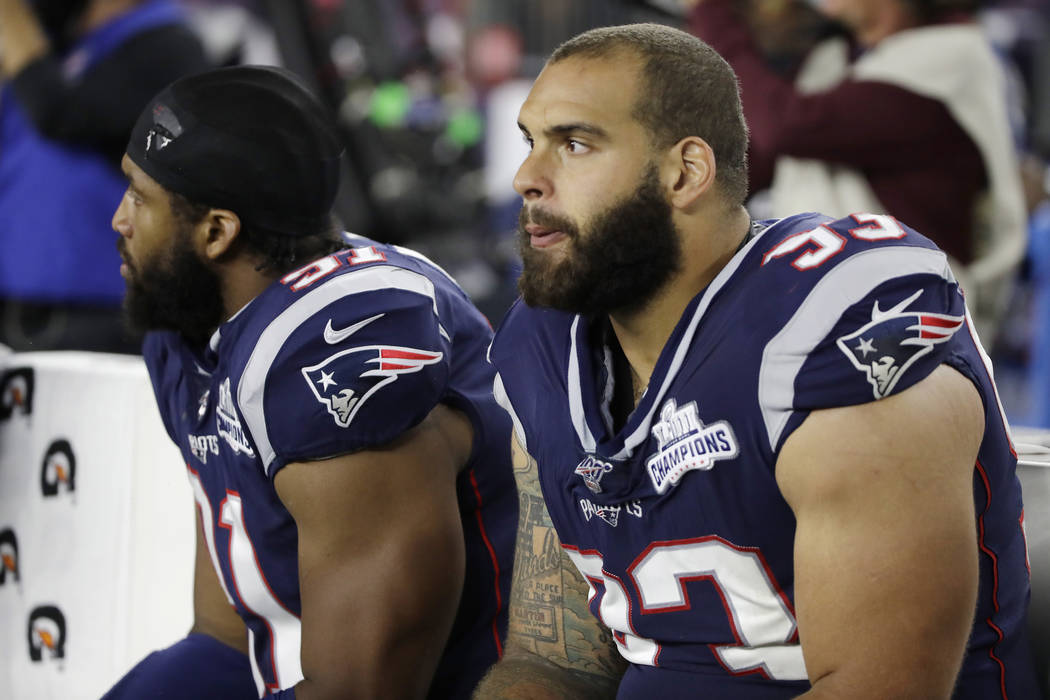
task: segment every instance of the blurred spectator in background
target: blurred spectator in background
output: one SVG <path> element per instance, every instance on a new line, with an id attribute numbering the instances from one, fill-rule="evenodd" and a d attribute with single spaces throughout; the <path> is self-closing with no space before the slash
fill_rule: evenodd
<path id="1" fill-rule="evenodd" d="M 172 0 L 0 0 L 0 71 L 4 80 L 0 99 L 0 342 L 19 350 L 75 349 L 137 353 L 139 343 L 125 333 L 119 317 L 124 288 L 110 218 L 126 186 L 118 165 L 137 115 L 155 93 L 179 76 L 208 68 L 201 44 Z"/>
<path id="2" fill-rule="evenodd" d="M 739 76 L 751 140 L 752 191 L 771 185 L 770 215 L 777 216 L 801 209 L 840 215 L 861 211 L 892 214 L 929 236 L 950 254 L 985 344 L 991 344 L 1013 273 L 1024 252 L 1026 221 L 1016 153 L 1006 109 L 1007 100 L 1002 67 L 974 18 L 979 0 L 820 0 L 819 9 L 845 27 L 850 35 L 818 42 L 807 54 L 791 80 L 776 71 L 762 53 L 740 9 L 770 12 L 770 7 L 798 4 L 792 0 L 751 0 L 745 4 L 724 0 L 698 0 L 691 16 L 691 29 L 726 58 Z"/>

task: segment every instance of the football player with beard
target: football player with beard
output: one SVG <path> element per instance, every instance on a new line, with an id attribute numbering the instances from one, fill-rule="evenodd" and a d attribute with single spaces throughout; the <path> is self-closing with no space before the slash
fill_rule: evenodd
<path id="1" fill-rule="evenodd" d="M 747 134 L 734 73 L 720 56 L 694 36 L 658 24 L 592 29 L 555 50 L 520 110 L 519 126 L 531 149 L 514 180 L 523 203 L 518 234 L 524 263 L 519 300 L 500 324 L 490 352 L 497 398 L 512 415 L 521 510 L 506 655 L 479 686 L 479 698 L 889 698 L 1036 698 L 1025 627 L 1029 583 L 1016 459 L 987 362 L 943 251 L 892 217 L 861 213 L 837 220 L 813 213 L 753 222 L 745 209 Z"/>
<path id="2" fill-rule="evenodd" d="M 166 697 L 191 698 L 465 698 L 501 652 L 517 506 L 506 439 L 511 423 L 490 394 L 494 370 L 484 361 L 492 330 L 453 280 L 422 255 L 357 236 L 335 234 L 329 213 L 337 190 L 341 145 L 320 104 L 290 73 L 274 68 L 243 66 L 198 74 L 174 83 L 156 96 L 135 125 L 122 163 L 129 187 L 113 218 L 127 286 L 126 311 L 132 324 L 148 331 L 143 352 L 165 427 L 184 455 L 198 510 L 193 630 L 185 639 L 146 658 L 112 689 L 106 698 Z"/>

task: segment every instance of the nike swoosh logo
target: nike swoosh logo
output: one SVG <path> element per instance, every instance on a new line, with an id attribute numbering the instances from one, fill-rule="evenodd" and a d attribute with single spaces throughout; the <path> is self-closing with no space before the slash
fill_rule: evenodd
<path id="1" fill-rule="evenodd" d="M 329 344 L 337 344 L 370 323 L 386 315 L 382 313 L 353 324 L 345 328 L 338 330 L 333 329 L 331 319 L 329 319 L 325 328 L 323 336 L 325 341 Z"/>

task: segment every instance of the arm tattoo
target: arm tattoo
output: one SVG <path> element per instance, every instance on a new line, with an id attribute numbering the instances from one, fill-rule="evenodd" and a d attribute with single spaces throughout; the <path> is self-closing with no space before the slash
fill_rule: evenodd
<path id="1" fill-rule="evenodd" d="M 586 674 L 594 674 L 618 681 L 626 665 L 616 650 L 609 630 L 591 615 L 588 609 L 588 586 L 562 548 L 542 497 L 536 462 L 520 450 L 515 458 L 515 473 L 520 497 L 520 514 L 510 609 L 510 628 L 507 641 L 561 667 Z"/>

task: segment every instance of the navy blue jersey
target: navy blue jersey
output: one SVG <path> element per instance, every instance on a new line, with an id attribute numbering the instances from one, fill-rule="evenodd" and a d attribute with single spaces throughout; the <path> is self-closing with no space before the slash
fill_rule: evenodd
<path id="1" fill-rule="evenodd" d="M 459 287 L 442 270 L 416 253 L 351 236 L 353 247 L 317 260 L 275 282 L 217 330 L 204 352 L 197 352 L 172 332 L 150 333 L 143 350 L 165 426 L 186 459 L 209 551 L 228 598 L 248 627 L 253 671 L 260 694 L 292 686 L 301 679 L 297 528 L 274 490 L 273 476 L 288 463 L 323 459 L 383 445 L 422 421 L 439 402 L 460 410 L 473 422 L 474 444 L 471 460 L 458 478 L 457 489 L 466 547 L 466 578 L 458 615 L 431 689 L 432 697 L 467 697 L 486 668 L 497 660 L 505 631 L 517 509 L 509 452 L 510 421 L 492 398 L 493 369 L 484 361 L 492 330 Z"/>
<path id="2" fill-rule="evenodd" d="M 591 586 L 590 609 L 612 632 L 619 651 L 630 663 L 620 687 L 620 698 L 708 697 L 747 700 L 793 698 L 809 687 L 794 612 L 793 551 L 795 520 L 775 481 L 774 467 L 784 442 L 812 410 L 859 404 L 904 391 L 943 363 L 958 369 L 978 387 L 986 409 L 985 432 L 974 474 L 974 503 L 979 531 L 980 587 L 977 614 L 956 698 L 1036 698 L 1024 627 L 1029 584 L 1015 456 L 984 353 L 972 333 L 962 297 L 942 253 L 931 242 L 886 216 L 860 215 L 836 221 L 812 214 L 766 223 L 686 309 L 663 350 L 643 396 L 620 430 L 614 428 L 610 407 L 614 376 L 606 322 L 516 303 L 495 336 L 489 357 L 497 368 L 496 397 L 511 412 L 519 438 L 537 462 L 542 492 L 562 545 Z"/>

